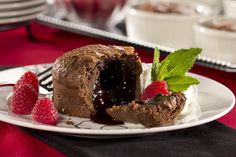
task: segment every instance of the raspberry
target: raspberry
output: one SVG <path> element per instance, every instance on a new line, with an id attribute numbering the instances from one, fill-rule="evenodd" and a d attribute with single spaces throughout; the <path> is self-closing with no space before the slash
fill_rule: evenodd
<path id="1" fill-rule="evenodd" d="M 38 98 L 37 92 L 35 91 L 33 87 L 27 84 L 23 84 L 18 87 L 17 88 L 13 93 L 12 101 L 10 105 L 10 107 L 11 111 L 17 114 L 30 114 Z"/>
<path id="2" fill-rule="evenodd" d="M 27 72 L 23 74 L 25 75 L 22 75 L 21 77 L 16 83 L 14 87 L 14 91 L 21 85 L 25 84 L 29 84 L 30 85 L 34 88 L 38 95 L 39 89 L 38 79 L 36 74 L 30 71 Z"/>
<path id="3" fill-rule="evenodd" d="M 42 98 L 37 101 L 35 106 L 32 111 L 32 119 L 35 121 L 46 124 L 52 125 L 56 125 L 58 121 L 59 117 L 59 116 L 58 112 L 53 103 L 51 99 L 47 98 Z"/>
<path id="4" fill-rule="evenodd" d="M 166 95 L 168 95 L 169 94 L 167 85 L 165 81 L 155 81 L 153 82 L 145 88 L 145 89 L 142 95 L 141 99 L 144 100 L 150 99 L 154 97 L 159 94 Z"/>

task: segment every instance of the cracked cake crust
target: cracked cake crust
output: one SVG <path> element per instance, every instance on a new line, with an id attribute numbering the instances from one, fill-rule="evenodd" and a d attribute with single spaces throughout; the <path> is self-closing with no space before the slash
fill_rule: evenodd
<path id="1" fill-rule="evenodd" d="M 93 100 L 92 98 L 94 86 L 95 83 L 98 79 L 105 62 L 111 60 L 125 60 L 127 66 L 131 68 L 131 70 L 135 72 L 136 80 L 135 100 L 139 100 L 141 94 L 140 83 L 140 79 L 139 77 L 142 71 L 141 63 L 139 58 L 134 52 L 134 48 L 130 47 L 110 46 L 100 45 L 91 45 L 79 48 L 78 48 L 71 51 L 58 58 L 55 62 L 52 70 L 53 84 L 53 100 L 55 105 L 59 112 L 74 116 L 82 117 L 86 118 L 91 116 L 90 115 L 94 110 Z"/>

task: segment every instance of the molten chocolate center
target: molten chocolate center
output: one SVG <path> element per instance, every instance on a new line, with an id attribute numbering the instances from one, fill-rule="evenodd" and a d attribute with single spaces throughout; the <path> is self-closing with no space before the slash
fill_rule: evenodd
<path id="1" fill-rule="evenodd" d="M 107 63 L 103 68 L 100 73 L 100 74 L 99 78 L 94 87 L 93 94 L 93 98 L 95 111 L 96 112 L 91 115 L 91 119 L 96 122 L 100 123 L 109 124 L 120 124 L 124 122 L 122 122 L 113 120 L 106 112 L 106 109 L 115 105 L 127 104 L 130 102 L 135 99 L 135 93 L 136 87 L 135 78 L 136 78 L 135 74 L 128 65 L 123 61 L 115 60 Z"/>

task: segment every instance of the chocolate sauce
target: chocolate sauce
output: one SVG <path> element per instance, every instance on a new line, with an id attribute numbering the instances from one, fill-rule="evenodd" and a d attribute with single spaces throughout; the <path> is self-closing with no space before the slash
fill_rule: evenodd
<path id="1" fill-rule="evenodd" d="M 67 125 L 71 125 L 76 126 L 72 120 L 71 119 L 70 117 L 66 122 L 65 124 Z"/>
<path id="2" fill-rule="evenodd" d="M 236 26 L 232 21 L 226 20 L 224 21 L 219 21 L 206 24 L 205 25 L 210 28 L 220 30 L 232 32 L 236 32 Z"/>
<path id="3" fill-rule="evenodd" d="M 93 98 L 95 111 L 96 112 L 91 114 L 91 119 L 95 122 L 106 124 L 122 124 L 123 122 L 114 120 L 106 113 L 106 109 L 111 107 L 114 105 L 128 104 L 131 101 L 135 99 L 136 82 L 135 81 L 135 74 L 127 64 L 129 64 L 119 60 L 115 60 L 107 63 L 105 65 L 102 70 L 101 70 L 99 79 L 96 83 L 94 87 L 93 94 Z"/>
<path id="4" fill-rule="evenodd" d="M 150 12 L 162 14 L 174 14 L 185 15 L 189 15 L 202 14 L 201 10 L 198 10 L 198 8 L 190 5 L 186 3 L 170 2 L 161 1 L 154 3 L 148 2 L 139 4 L 134 6 L 136 9 L 148 12 Z"/>
<path id="5" fill-rule="evenodd" d="M 171 2 L 173 3 L 167 2 L 169 3 L 165 2 L 160 2 L 156 4 L 148 3 L 146 3 L 135 6 L 135 8 L 139 9 L 140 10 L 151 12 L 162 13 L 171 13 L 182 14 L 182 13 L 179 9 L 179 5 L 177 3 Z"/>

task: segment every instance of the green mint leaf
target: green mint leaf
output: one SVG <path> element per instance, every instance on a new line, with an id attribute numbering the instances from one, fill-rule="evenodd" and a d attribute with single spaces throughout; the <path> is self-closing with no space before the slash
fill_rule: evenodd
<path id="1" fill-rule="evenodd" d="M 164 80 L 167 82 L 168 88 L 170 91 L 177 92 L 182 92 L 186 90 L 187 90 L 188 87 L 195 84 L 199 84 L 199 81 L 196 79 L 190 76 L 174 76 L 176 77 L 171 77 Z"/>
<path id="2" fill-rule="evenodd" d="M 189 49 L 181 49 L 174 52 L 169 55 L 161 62 L 162 66 L 166 66 L 165 64 L 167 64 L 167 72 L 166 76 L 158 76 L 161 78 L 167 78 L 175 76 L 181 76 L 185 75 L 186 72 L 189 71 L 195 62 L 196 59 L 199 54 L 201 53 L 202 49 L 198 48 L 191 48 Z"/>
<path id="3" fill-rule="evenodd" d="M 159 61 L 160 57 L 160 53 L 158 48 L 155 48 L 154 53 L 154 57 L 152 66 L 151 71 L 151 80 L 153 81 L 157 80 L 158 73 L 159 69 L 160 62 Z"/>
<path id="4" fill-rule="evenodd" d="M 160 54 L 159 50 L 156 47 L 154 54 L 154 58 L 152 66 L 152 71 L 151 73 L 152 81 L 159 80 L 164 80 L 167 82 L 168 88 L 170 91 L 177 92 L 182 92 L 186 90 L 190 86 L 196 84 L 200 83 L 199 82 L 198 80 L 194 78 L 189 76 L 185 76 L 186 72 L 190 70 L 196 60 L 198 55 L 203 51 L 199 48 L 181 49 L 174 52 L 167 56 L 161 63 L 159 62 Z"/>
<path id="5" fill-rule="evenodd" d="M 170 62 L 168 59 L 164 64 L 162 62 L 160 65 L 159 70 L 157 74 L 157 80 L 164 80 L 168 73 L 168 69 L 167 69 Z"/>

